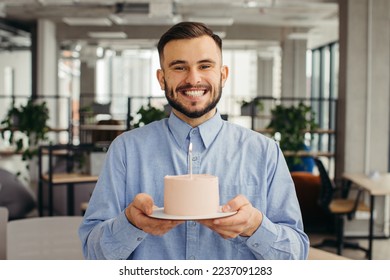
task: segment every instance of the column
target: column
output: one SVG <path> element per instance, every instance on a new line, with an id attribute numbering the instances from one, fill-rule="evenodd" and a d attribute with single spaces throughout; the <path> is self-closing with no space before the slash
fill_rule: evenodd
<path id="1" fill-rule="evenodd" d="M 267 54 L 258 53 L 257 63 L 257 67 L 258 71 L 257 76 L 257 96 L 272 96 L 273 86 L 273 57 Z"/>
<path id="2" fill-rule="evenodd" d="M 282 97 L 304 97 L 307 95 L 306 86 L 306 60 L 307 40 L 293 40 L 285 38 L 282 44 L 282 84 L 281 93 Z"/>
<path id="3" fill-rule="evenodd" d="M 54 23 L 48 20 L 40 19 L 37 23 L 37 67 L 36 71 L 37 77 L 37 91 L 39 96 L 46 95 L 57 95 L 57 81 L 58 49 L 56 38 L 56 27 Z"/>
<path id="4" fill-rule="evenodd" d="M 375 170 L 380 172 L 389 171 L 389 109 L 390 99 L 389 74 L 390 76 L 389 57 L 390 43 L 389 39 L 390 7 L 388 0 L 364 0 L 350 1 L 340 1 L 340 67 L 339 96 L 339 121 L 337 134 L 338 150 L 336 173 L 339 177 L 343 171 L 350 172 L 363 172 L 368 173 Z"/>
<path id="5" fill-rule="evenodd" d="M 273 56 L 268 53 L 259 52 L 257 59 L 257 96 L 260 97 L 265 97 L 263 96 L 269 97 L 273 95 L 273 73 L 274 61 Z M 266 119 L 256 118 L 255 121 L 255 129 L 260 128 L 265 128 L 268 124 L 270 120 Z M 272 107 L 272 103 L 268 100 L 263 100 L 263 112 L 260 113 L 263 115 L 269 115 Z"/>
<path id="6" fill-rule="evenodd" d="M 390 22 L 390 3 L 386 0 L 349 0 L 339 1 L 340 13 L 340 46 L 339 101 L 337 137 L 336 177 L 340 178 L 343 172 L 362 172 L 368 174 L 373 171 L 384 172 L 389 171 L 389 137 L 390 119 L 389 112 L 390 98 L 389 94 L 390 90 L 389 82 L 390 68 L 389 64 L 390 52 L 389 26 Z M 384 226 L 374 228 L 375 232 L 381 232 L 388 236 L 388 200 L 378 197 L 376 201 L 376 223 Z M 367 227 L 367 219 L 358 219 L 346 224 L 346 231 L 356 232 Z"/>
<path id="7" fill-rule="evenodd" d="M 97 63 L 96 47 L 90 46 L 83 46 L 80 55 L 81 64 L 80 75 L 80 108 L 90 105 L 93 103 L 96 91 L 96 61 Z"/>

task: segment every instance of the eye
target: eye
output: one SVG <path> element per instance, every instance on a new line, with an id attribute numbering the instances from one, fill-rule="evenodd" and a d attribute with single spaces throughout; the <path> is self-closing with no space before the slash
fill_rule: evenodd
<path id="1" fill-rule="evenodd" d="M 178 71 L 184 71 L 185 69 L 185 67 L 183 66 L 177 65 L 173 67 L 173 70 Z"/>
<path id="2" fill-rule="evenodd" d="M 202 64 L 201 66 L 200 64 L 200 69 L 204 70 L 208 69 L 212 67 L 210 64 Z"/>

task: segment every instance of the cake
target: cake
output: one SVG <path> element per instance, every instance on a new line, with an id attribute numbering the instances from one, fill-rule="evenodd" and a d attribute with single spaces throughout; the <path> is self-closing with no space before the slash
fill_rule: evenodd
<path id="1" fill-rule="evenodd" d="M 188 216 L 193 216 L 213 214 L 219 212 L 219 192 L 218 177 L 206 174 L 195 174 L 191 175 L 164 176 L 164 212 L 169 215 Z"/>

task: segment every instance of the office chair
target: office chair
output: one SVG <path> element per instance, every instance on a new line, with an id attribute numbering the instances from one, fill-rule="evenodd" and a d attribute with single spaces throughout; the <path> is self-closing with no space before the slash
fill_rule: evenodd
<path id="1" fill-rule="evenodd" d="M 337 255 L 341 255 L 344 248 L 348 248 L 362 250 L 367 253 L 367 249 L 360 247 L 358 243 L 346 242 L 344 240 L 344 220 L 346 216 L 349 220 L 353 219 L 357 210 L 362 211 L 369 211 L 369 207 L 360 200 L 361 190 L 359 190 L 355 199 L 347 199 L 348 192 L 343 192 L 341 197 L 336 197 L 336 192 L 342 189 L 336 187 L 334 181 L 331 180 L 321 160 L 315 157 L 315 162 L 319 172 L 321 181 L 321 189 L 318 203 L 326 212 L 334 216 L 336 223 L 336 232 L 337 236 L 336 240 L 325 239 L 323 242 L 317 245 L 312 246 L 316 248 L 327 247 L 337 247 Z"/>

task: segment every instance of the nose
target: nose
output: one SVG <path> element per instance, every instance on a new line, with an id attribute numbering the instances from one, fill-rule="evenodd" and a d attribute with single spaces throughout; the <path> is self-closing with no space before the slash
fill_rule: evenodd
<path id="1" fill-rule="evenodd" d="M 187 75 L 185 81 L 187 83 L 193 85 L 195 85 L 201 82 L 201 76 L 198 70 L 196 69 L 190 69 L 187 73 Z"/>

